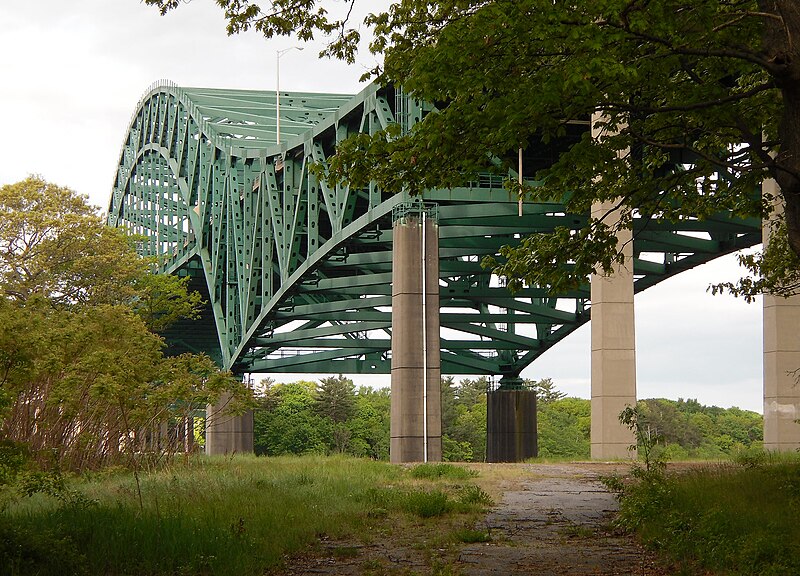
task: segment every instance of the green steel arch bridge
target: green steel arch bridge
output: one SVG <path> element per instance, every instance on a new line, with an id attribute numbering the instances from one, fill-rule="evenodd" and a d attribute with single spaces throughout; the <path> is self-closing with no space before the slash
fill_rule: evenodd
<path id="1" fill-rule="evenodd" d="M 374 185 L 361 189 L 326 184 L 308 170 L 312 163 L 324 165 L 339 141 L 356 132 L 373 133 L 397 122 L 406 130 L 430 111 L 427 105 L 396 89 L 371 85 L 357 95 L 282 92 L 280 96 L 280 144 L 276 140 L 276 94 L 271 92 L 180 87 L 166 81 L 153 85 L 139 101 L 124 140 L 108 211 L 108 223 L 144 237 L 139 251 L 158 258 L 161 272 L 190 277 L 190 287 L 202 293 L 207 304 L 201 319 L 176 325 L 166 335 L 171 351 L 205 352 L 233 372 L 387 374 L 391 366 L 392 217 L 411 199 L 385 193 Z M 589 288 L 555 295 L 533 286 L 511 294 L 479 262 L 528 233 L 552 231 L 556 226 L 581 226 L 587 215 L 566 213 L 559 203 L 525 203 L 519 217 L 517 200 L 502 184 L 502 178 L 486 175 L 459 188 L 427 190 L 423 201 L 437 206 L 439 229 L 439 289 L 442 374 L 495 375 L 513 380 L 527 365 L 591 318 Z M 634 285 L 636 293 L 683 271 L 762 241 L 759 219 L 735 219 L 723 214 L 703 221 L 687 220 L 677 224 L 636 221 L 634 232 Z M 525 150 L 525 175 L 552 160 L 553 150 Z M 589 127 L 574 125 L 575 135 Z"/>

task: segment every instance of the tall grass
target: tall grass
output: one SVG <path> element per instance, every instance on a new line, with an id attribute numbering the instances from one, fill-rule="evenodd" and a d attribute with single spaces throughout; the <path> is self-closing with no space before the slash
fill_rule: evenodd
<path id="1" fill-rule="evenodd" d="M 201 459 L 152 474 L 142 478 L 143 507 L 139 507 L 133 478 L 125 473 L 111 474 L 76 483 L 72 492 L 60 501 L 42 495 L 18 502 L 0 516 L 0 567 L 0 574 L 192 574 L 260 574 L 279 563 L 284 556 L 311 544 L 321 535 L 340 537 L 346 535 L 367 538 L 372 524 L 387 521 L 387 515 L 407 512 L 423 517 L 478 509 L 486 503 L 463 497 L 454 487 L 432 479 L 422 482 L 405 469 L 378 462 L 348 458 L 304 457 L 262 458 L 237 457 L 233 459 Z M 51 558 L 44 557 L 49 548 Z"/>
<path id="2" fill-rule="evenodd" d="M 800 458 L 796 457 L 763 458 L 758 462 L 749 461 L 746 466 L 721 465 L 676 476 L 646 476 L 640 484 L 626 489 L 622 498 L 620 520 L 626 526 L 637 530 L 645 543 L 661 551 L 686 574 L 710 570 L 732 575 L 795 576 L 800 572 Z"/>

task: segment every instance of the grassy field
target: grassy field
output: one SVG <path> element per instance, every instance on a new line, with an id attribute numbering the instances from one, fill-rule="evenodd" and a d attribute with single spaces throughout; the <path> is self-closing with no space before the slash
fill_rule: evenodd
<path id="1" fill-rule="evenodd" d="M 715 574 L 758 576 L 797 576 L 800 572 L 800 458 L 796 455 L 768 456 L 738 464 L 720 464 L 676 474 L 646 476 L 641 483 L 625 489 L 621 504 L 620 522 L 625 527 L 636 530 L 646 544 L 660 552 L 676 566 L 676 574 Z"/>
<path id="2" fill-rule="evenodd" d="M 473 482 L 474 472 L 449 465 L 424 465 L 406 468 L 357 458 L 303 457 L 259 458 L 238 456 L 234 458 L 201 458 L 142 477 L 143 507 L 139 503 L 134 477 L 126 472 L 112 472 L 71 481 L 67 490 L 50 496 L 40 494 L 16 500 L 0 515 L 0 574 L 111 574 L 261 575 L 288 555 L 306 547 L 322 537 L 368 540 L 373 532 L 409 516 L 422 523 L 461 515 L 474 516 L 490 502 L 489 496 Z"/>

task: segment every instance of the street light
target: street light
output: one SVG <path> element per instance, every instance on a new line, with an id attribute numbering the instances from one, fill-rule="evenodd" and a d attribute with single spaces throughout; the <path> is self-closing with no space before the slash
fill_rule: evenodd
<path id="1" fill-rule="evenodd" d="M 276 141 L 279 146 L 281 141 L 280 136 L 280 58 L 286 53 L 292 50 L 302 51 L 304 47 L 298 46 L 294 46 L 276 51 Z"/>

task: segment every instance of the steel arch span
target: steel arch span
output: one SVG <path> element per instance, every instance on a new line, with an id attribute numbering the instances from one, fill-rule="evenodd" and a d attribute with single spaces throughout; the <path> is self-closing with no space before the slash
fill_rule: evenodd
<path id="1" fill-rule="evenodd" d="M 389 194 L 372 185 L 363 189 L 328 185 L 308 170 L 312 163 L 324 165 L 339 141 L 356 132 L 373 133 L 397 122 L 407 129 L 431 110 L 423 103 L 391 87 L 370 86 L 356 96 L 281 92 L 281 143 L 276 143 L 276 94 L 262 91 L 185 88 L 165 82 L 153 85 L 138 103 L 123 144 L 108 213 L 108 223 L 142 236 L 141 253 L 159 257 L 162 272 L 191 277 L 190 285 L 205 295 L 206 308 L 200 320 L 178 324 L 165 336 L 174 351 L 204 351 L 233 372 L 388 373 L 390 369 L 391 319 L 392 213 L 410 199 Z M 557 226 L 579 227 L 587 215 L 567 214 L 559 203 L 525 203 L 522 216 L 517 216 L 517 199 L 504 189 L 500 177 L 485 176 L 460 188 L 428 190 L 423 199 L 439 207 L 441 366 L 443 374 L 483 374 L 512 378 L 549 348 L 590 319 L 589 288 L 553 295 L 533 286 L 511 294 L 479 264 L 482 257 L 497 254 L 501 245 L 517 243 L 521 235 L 551 231 Z M 721 216 L 703 221 L 687 220 L 679 224 L 635 222 L 634 260 L 635 290 L 639 292 L 679 272 L 761 241 L 760 220 Z M 546 162 L 547 151 L 526 150 L 526 162 Z M 573 126 L 576 135 L 589 127 Z"/>

